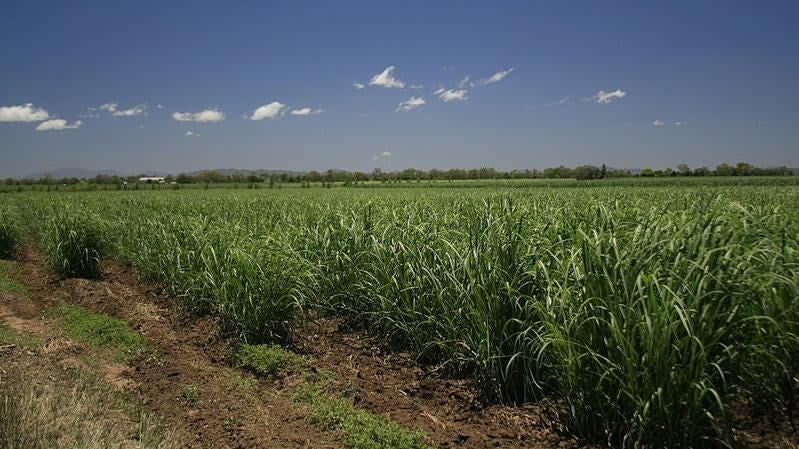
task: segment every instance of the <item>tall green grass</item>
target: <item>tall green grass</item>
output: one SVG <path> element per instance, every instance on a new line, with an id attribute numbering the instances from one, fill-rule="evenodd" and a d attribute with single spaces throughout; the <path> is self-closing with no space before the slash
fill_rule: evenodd
<path id="1" fill-rule="evenodd" d="M 0 259 L 13 259 L 17 256 L 21 242 L 21 227 L 18 216 L 13 209 L 9 207 L 0 205 Z"/>
<path id="2" fill-rule="evenodd" d="M 572 431 L 588 439 L 622 447 L 714 447 L 732 444 L 730 403 L 742 402 L 751 413 L 782 419 L 795 410 L 799 367 L 799 223 L 799 193 L 793 186 L 671 186 L 661 187 L 582 187 L 574 189 L 311 190 L 225 193 L 119 193 L 28 197 L 31 212 L 54 224 L 66 209 L 103 217 L 111 254 L 174 292 L 192 311 L 219 315 L 229 330 L 250 344 L 289 341 L 295 323 L 308 309 L 334 314 L 377 335 L 390 347 L 415 352 L 421 361 L 475 377 L 490 397 L 514 403 L 536 400 L 548 405 Z"/>
<path id="3" fill-rule="evenodd" d="M 98 278 L 101 274 L 100 264 L 101 258 L 108 244 L 103 227 L 100 221 L 88 212 L 79 208 L 72 209 L 66 208 L 55 215 L 47 218 L 42 229 L 42 237 L 46 256 L 53 271 L 64 277 Z"/>

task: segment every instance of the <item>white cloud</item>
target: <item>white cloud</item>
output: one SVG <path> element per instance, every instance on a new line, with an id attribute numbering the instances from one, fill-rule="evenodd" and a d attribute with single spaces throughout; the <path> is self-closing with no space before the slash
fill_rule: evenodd
<path id="1" fill-rule="evenodd" d="M 225 115 L 220 111 L 213 109 L 209 109 L 194 113 L 188 112 L 176 112 L 172 114 L 173 120 L 184 122 L 219 122 L 225 120 Z"/>
<path id="2" fill-rule="evenodd" d="M 146 115 L 146 105 L 138 105 L 130 108 L 113 112 L 113 115 L 119 117 L 129 117 L 133 116 Z"/>
<path id="3" fill-rule="evenodd" d="M 441 100 L 445 102 L 460 101 L 464 101 L 468 99 L 467 95 L 468 91 L 465 89 L 447 89 L 441 88 L 434 92 Z"/>
<path id="4" fill-rule="evenodd" d="M 673 124 L 677 127 L 679 127 L 685 124 L 685 123 L 686 122 L 678 121 Z"/>
<path id="5" fill-rule="evenodd" d="M 161 104 L 157 104 L 156 107 L 158 109 L 163 109 L 163 105 Z"/>
<path id="6" fill-rule="evenodd" d="M 381 73 L 377 74 L 373 76 L 369 83 L 370 86 L 374 86 L 390 88 L 404 88 L 406 84 L 402 81 L 394 78 L 393 74 L 395 70 L 395 66 L 389 66 Z"/>
<path id="7" fill-rule="evenodd" d="M 568 96 L 563 98 L 558 101 L 558 104 L 563 105 L 567 104 L 568 100 L 569 102 L 569 98 Z"/>
<path id="8" fill-rule="evenodd" d="M 113 103 L 107 103 L 99 106 L 98 109 L 103 111 L 107 111 L 108 112 L 113 113 L 117 111 L 117 104 Z"/>
<path id="9" fill-rule="evenodd" d="M 412 89 L 420 89 L 424 88 L 424 86 L 420 84 L 411 84 L 409 87 Z"/>
<path id="10" fill-rule="evenodd" d="M 186 131 L 185 136 L 190 137 L 198 137 L 199 135 L 199 134 L 194 132 L 190 130 L 188 131 Z"/>
<path id="11" fill-rule="evenodd" d="M 663 120 L 657 119 L 652 124 L 657 127 L 660 127 L 664 125 L 665 124 Z"/>
<path id="12" fill-rule="evenodd" d="M 249 118 L 255 121 L 267 119 L 273 119 L 282 115 L 285 111 L 286 105 L 276 101 L 271 102 L 271 103 L 261 106 L 255 110 Z"/>
<path id="13" fill-rule="evenodd" d="M 482 84 L 486 85 L 491 84 L 498 82 L 502 80 L 510 74 L 515 68 L 509 68 L 509 69 L 497 72 L 488 78 L 482 81 Z"/>
<path id="14" fill-rule="evenodd" d="M 619 89 L 611 92 L 607 92 L 601 89 L 594 97 L 590 98 L 594 100 L 598 103 L 603 104 L 601 103 L 607 104 L 613 102 L 617 98 L 622 98 L 626 96 L 626 92 Z"/>
<path id="15" fill-rule="evenodd" d="M 358 89 L 362 89 L 366 87 L 363 83 L 358 82 L 354 82 L 353 85 L 354 88 Z"/>
<path id="16" fill-rule="evenodd" d="M 384 151 L 380 153 L 373 156 L 371 160 L 375 161 L 388 159 L 392 157 L 392 153 L 388 151 Z"/>
<path id="17" fill-rule="evenodd" d="M 76 129 L 82 127 L 82 121 L 79 120 L 74 122 L 73 124 L 68 124 L 65 120 L 61 119 L 53 119 L 42 122 L 35 129 L 38 131 L 46 131 L 57 130 Z"/>
<path id="18" fill-rule="evenodd" d="M 32 122 L 46 120 L 49 118 L 49 113 L 44 109 L 35 107 L 30 103 L 21 105 L 0 107 L 0 122 Z"/>
<path id="19" fill-rule="evenodd" d="M 422 97 L 415 97 L 411 96 L 409 99 L 404 101 L 399 104 L 396 110 L 398 112 L 407 112 L 415 109 L 427 103 Z"/>
<path id="20" fill-rule="evenodd" d="M 323 110 L 321 109 L 313 109 L 306 107 L 302 108 L 297 108 L 293 109 L 290 113 L 291 115 L 300 116 L 305 116 L 319 114 L 323 112 Z"/>
<path id="21" fill-rule="evenodd" d="M 119 109 L 118 104 L 114 103 L 107 103 L 99 106 L 97 109 L 108 112 L 117 117 L 129 117 L 142 115 L 146 115 L 147 105 L 138 105 L 125 109 Z"/>

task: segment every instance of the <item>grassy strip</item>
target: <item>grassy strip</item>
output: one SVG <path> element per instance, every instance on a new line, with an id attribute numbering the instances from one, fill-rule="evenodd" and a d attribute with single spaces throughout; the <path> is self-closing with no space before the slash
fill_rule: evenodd
<path id="1" fill-rule="evenodd" d="M 43 371 L 36 371 L 10 378 L 0 378 L 0 449 L 22 448 L 31 449 L 79 448 L 88 449 L 112 448 L 167 449 L 181 447 L 177 439 L 165 429 L 158 418 L 137 408 L 134 412 L 127 410 L 130 404 L 123 404 L 114 392 L 107 387 L 95 374 L 79 370 L 70 373 L 66 386 Z"/>
<path id="2" fill-rule="evenodd" d="M 329 394 L 317 383 L 303 386 L 293 397 L 295 401 L 307 405 L 310 409 L 309 420 L 324 429 L 330 431 L 339 431 L 343 433 L 345 447 L 352 449 L 427 449 L 432 447 L 425 444 L 423 432 L 406 428 L 385 417 L 373 414 L 358 408 L 349 401 Z"/>
<path id="3" fill-rule="evenodd" d="M 145 338 L 131 329 L 125 321 L 103 314 L 95 313 L 79 306 L 65 304 L 58 307 L 59 320 L 66 331 L 73 336 L 97 347 L 112 348 L 119 360 L 128 360 L 135 357 L 148 350 Z"/>
<path id="4" fill-rule="evenodd" d="M 9 263 L 4 261 L 0 261 L 0 293 L 9 293 L 20 294 L 25 292 L 24 286 L 18 282 L 10 278 L 9 273 L 13 266 Z"/>
<path id="5" fill-rule="evenodd" d="M 5 345 L 14 345 L 19 347 L 28 348 L 35 347 L 39 343 L 37 339 L 31 335 L 20 333 L 9 328 L 0 323 L 0 346 Z"/>

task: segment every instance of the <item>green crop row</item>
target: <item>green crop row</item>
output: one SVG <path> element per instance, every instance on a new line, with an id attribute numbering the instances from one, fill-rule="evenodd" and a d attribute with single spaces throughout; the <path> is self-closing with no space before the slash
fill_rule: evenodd
<path id="1" fill-rule="evenodd" d="M 509 402 L 540 401 L 553 407 L 573 431 L 587 439 L 624 447 L 720 447 L 731 443 L 731 403 L 743 401 L 754 414 L 780 415 L 795 408 L 799 367 L 799 191 L 794 186 L 596 187 L 568 189 L 391 189 L 61 194 L 26 194 L 3 197 L 32 222 L 42 223 L 44 241 L 62 226 L 71 230 L 55 240 L 101 228 L 104 251 L 164 285 L 197 313 L 218 313 L 229 330 L 247 343 L 286 342 L 306 310 L 337 314 L 381 337 L 392 348 L 414 351 L 422 361 L 473 375 L 491 395 Z"/>

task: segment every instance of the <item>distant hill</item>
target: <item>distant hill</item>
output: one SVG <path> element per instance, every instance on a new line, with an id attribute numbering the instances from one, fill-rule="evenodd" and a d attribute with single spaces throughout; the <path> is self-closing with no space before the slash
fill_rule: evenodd
<path id="1" fill-rule="evenodd" d="M 124 174 L 118 171 L 109 169 L 97 170 L 78 168 L 60 168 L 52 170 L 45 171 L 38 173 L 34 173 L 27 176 L 24 178 L 39 179 L 46 177 L 57 179 L 66 178 L 93 178 L 98 175 L 115 176 L 124 176 Z"/>

